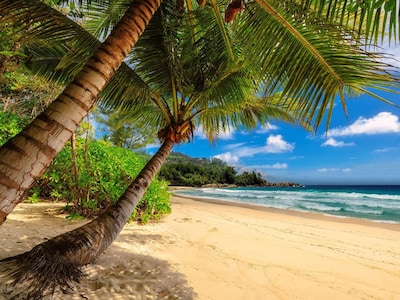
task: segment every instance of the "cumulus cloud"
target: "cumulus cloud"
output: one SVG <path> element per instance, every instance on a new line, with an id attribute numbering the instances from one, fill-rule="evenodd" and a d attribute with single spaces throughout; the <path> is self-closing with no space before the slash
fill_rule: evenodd
<path id="1" fill-rule="evenodd" d="M 241 146 L 244 145 L 239 143 L 237 144 L 229 145 L 225 148 L 230 150 L 230 151 L 213 156 L 227 162 L 238 162 L 241 157 L 249 157 L 260 154 L 274 154 L 287 152 L 291 152 L 294 148 L 294 144 L 289 143 L 283 139 L 282 135 L 271 135 L 267 138 L 264 146 L 250 147 L 252 146 Z"/>
<path id="2" fill-rule="evenodd" d="M 389 64 L 398 67 L 400 67 L 400 46 L 398 45 L 393 46 L 393 44 L 391 45 L 387 42 L 382 45 L 385 53 L 389 54 L 389 57 L 386 57 L 384 61 Z"/>
<path id="3" fill-rule="evenodd" d="M 331 146 L 334 147 L 341 147 L 350 146 L 354 146 L 354 143 L 346 143 L 342 141 L 338 141 L 333 138 L 330 138 L 327 140 L 322 144 L 320 145 L 323 147 Z"/>
<path id="4" fill-rule="evenodd" d="M 265 149 L 265 153 L 276 153 L 289 152 L 293 150 L 294 149 L 294 145 L 287 142 L 283 139 L 282 135 L 271 135 L 266 139 L 266 144 L 264 148 Z"/>
<path id="5" fill-rule="evenodd" d="M 218 136 L 217 134 L 218 139 L 223 140 L 229 140 L 233 139 L 234 135 L 234 131 L 230 129 L 223 131 L 221 130 L 218 134 Z"/>
<path id="6" fill-rule="evenodd" d="M 219 159 L 228 163 L 229 164 L 233 164 L 233 165 L 238 163 L 239 159 L 239 157 L 229 152 L 225 152 L 227 153 L 219 154 L 212 157 Z"/>
<path id="7" fill-rule="evenodd" d="M 365 135 L 383 134 L 390 133 L 400 133 L 400 124 L 399 117 L 389 112 L 381 112 L 375 116 L 371 118 L 367 118 L 361 117 L 357 119 L 354 123 L 346 127 L 340 127 L 332 129 L 328 131 L 328 136 L 335 137 L 342 136 Z"/>
<path id="8" fill-rule="evenodd" d="M 228 129 L 224 131 L 223 132 L 222 128 L 216 136 L 219 140 L 229 140 L 233 139 L 234 135 L 234 130 Z M 202 126 L 200 125 L 195 129 L 194 136 L 200 139 L 208 139 L 208 138 L 205 133 Z"/>
<path id="9" fill-rule="evenodd" d="M 263 133 L 267 133 L 271 131 L 279 129 L 279 127 L 275 125 L 270 124 L 272 123 L 267 123 L 266 125 L 261 128 L 257 130 L 256 129 L 256 133 L 263 134 Z"/>

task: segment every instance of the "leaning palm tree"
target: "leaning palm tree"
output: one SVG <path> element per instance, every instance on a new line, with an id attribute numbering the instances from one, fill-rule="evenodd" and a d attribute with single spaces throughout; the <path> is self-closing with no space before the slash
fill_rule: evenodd
<path id="1" fill-rule="evenodd" d="M 131 106 L 127 103 L 121 107 L 121 103 L 111 101 L 102 103 L 107 107 L 129 110 L 133 116 L 160 128 L 159 137 L 162 142 L 161 147 L 114 206 L 89 224 L 38 245 L 28 252 L 2 261 L 2 268 L 7 270 L 3 274 L 10 274 L 14 284 L 26 285 L 22 294 L 16 296 L 10 288 L 10 297 L 40 298 L 47 288 L 54 289 L 56 284 L 68 284 L 68 281 L 77 281 L 81 273 L 79 267 L 91 262 L 108 247 L 122 229 L 149 184 L 172 149 L 174 144 L 190 140 L 193 134 L 196 124 L 203 124 L 210 134 L 210 138 L 225 126 L 251 128 L 260 123 L 264 124 L 271 118 L 295 122 L 289 111 L 272 97 L 256 97 L 253 92 L 257 90 L 259 81 L 248 65 L 231 58 L 221 37 L 215 36 L 219 32 L 211 29 L 216 23 L 206 22 L 207 26 L 201 25 L 198 20 L 213 20 L 212 10 L 204 10 L 194 19 L 173 14 L 175 7 L 166 5 L 153 18 L 134 54 L 137 73 L 148 80 L 150 90 L 158 92 L 158 96 L 148 101 Z M 181 26 L 189 21 L 195 22 L 199 35 L 193 36 L 189 26 Z M 204 55 L 214 48 L 216 54 Z M 239 52 L 241 48 L 237 46 L 233 53 Z M 148 58 L 148 52 L 152 53 L 152 59 Z"/>
<path id="2" fill-rule="evenodd" d="M 333 104 L 335 94 L 363 92 L 363 86 L 373 86 L 377 83 L 391 85 L 392 77 L 383 71 L 384 64 L 374 60 L 356 44 L 345 42 L 350 33 L 337 26 L 330 26 L 326 24 L 317 30 L 313 13 L 304 6 L 302 15 L 305 19 L 299 26 L 310 31 L 308 44 L 299 34 L 293 35 L 293 29 L 285 31 L 289 24 L 280 29 L 284 32 L 279 34 L 275 17 L 257 16 L 265 10 L 248 5 L 249 13 L 243 21 L 238 20 L 232 28 L 223 24 L 219 6 L 212 5 L 196 10 L 189 10 L 181 15 L 176 13 L 175 3 L 166 2 L 151 21 L 131 56 L 131 66 L 147 85 L 152 96 L 141 101 L 111 88 L 102 104 L 107 108 L 129 110 L 137 118 L 160 129 L 158 136 L 162 144 L 160 148 L 118 201 L 97 219 L 82 227 L 49 240 L 20 255 L 5 259 L 1 263 L 13 280 L 13 284 L 26 284 L 24 291 L 29 298 L 39 298 L 46 289 L 78 280 L 81 274 L 80 266 L 90 263 L 107 248 L 120 232 L 151 181 L 176 143 L 191 141 L 195 128 L 201 126 L 210 139 L 217 138 L 219 133 L 230 128 L 252 128 L 273 119 L 297 122 L 304 126 L 320 124 L 326 108 Z M 265 58 L 272 56 L 268 63 L 256 58 L 255 51 L 262 57 L 269 47 L 261 48 L 248 44 L 248 38 L 252 33 L 244 24 L 250 24 L 259 30 L 268 28 L 277 35 L 265 38 L 272 48 Z M 293 24 L 298 22 L 298 7 L 294 7 L 292 13 L 286 12 L 294 17 Z M 339 39 L 333 40 L 327 37 L 327 33 Z M 281 45 L 286 40 L 291 47 Z M 91 19 L 94 23 L 97 17 L 92 15 Z M 350 63 L 357 64 L 357 68 L 353 68 Z M 250 61 L 247 55 L 252 55 Z"/>
<path id="3" fill-rule="evenodd" d="M 77 126 L 90 110 L 104 87 L 115 73 L 142 33 L 160 4 L 161 0 L 135 0 L 127 8 L 125 13 L 106 40 L 96 49 L 80 71 L 51 105 L 41 114 L 22 132 L 1 147 L 0 152 L 0 224 L 4 222 L 6 217 L 21 200 L 25 192 L 32 184 L 35 178 L 40 176 L 69 139 Z M 0 4 L 0 17 L 2 29 L 20 36 L 23 31 L 29 31 L 38 37 L 49 35 L 55 28 L 60 29 L 59 18 L 51 19 L 42 8 L 44 4 L 39 1 L 12 1 L 2 0 Z M 69 26 L 59 31 L 69 37 L 71 34 Z"/>
<path id="4" fill-rule="evenodd" d="M 190 0 L 165 0 L 174 2 L 177 10 L 192 16 L 205 5 L 214 12 L 228 54 L 233 58 L 234 46 L 228 38 L 228 32 L 233 30 L 238 37 L 235 42 L 239 42 L 243 45 L 240 56 L 242 60 L 247 60 L 264 77 L 263 92 L 265 96 L 281 92 L 280 102 L 292 110 L 295 98 L 298 116 L 311 115 L 315 118 L 316 124 L 320 123 L 326 111 L 332 111 L 334 99 L 338 94 L 344 104 L 345 93 L 372 93 L 368 88 L 384 88 L 395 90 L 392 77 L 385 72 L 385 66 L 377 61 L 382 55 L 366 53 L 360 46 L 378 42 L 378 37 L 388 34 L 390 38 L 399 39 L 398 4 L 396 0 L 373 0 L 369 1 L 325 0 L 293 1 L 263 0 L 247 1 L 245 8 L 242 0 L 234 0 L 227 5 L 216 0 L 194 2 Z M 128 54 L 159 5 L 161 0 L 117 0 L 113 1 L 91 0 L 92 5 L 99 9 L 107 2 L 119 8 L 109 14 L 106 24 L 112 26 L 113 30 L 98 48 L 84 53 L 88 59 L 59 97 L 20 134 L 13 138 L 0 149 L 0 225 L 21 200 L 25 192 L 50 163 L 68 140 L 79 123 L 91 108 L 101 92 Z M 57 34 L 66 39 L 76 32 L 59 18 L 44 9 L 44 4 L 37 0 L 0 0 L 0 26 L 16 38 L 29 31 L 31 37 L 47 39 Z M 116 23 L 112 17 L 125 10 L 125 15 Z M 192 35 L 197 36 L 197 27 L 191 24 Z M 233 25 L 226 26 L 223 19 Z M 103 29 L 103 33 L 108 33 L 109 29 Z M 72 52 L 75 45 L 69 45 Z M 221 16 L 225 12 L 225 19 Z"/>

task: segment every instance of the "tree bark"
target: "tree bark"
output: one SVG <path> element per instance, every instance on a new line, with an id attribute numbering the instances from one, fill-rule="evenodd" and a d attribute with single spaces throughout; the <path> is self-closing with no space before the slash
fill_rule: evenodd
<path id="1" fill-rule="evenodd" d="M 25 193 L 30 187 L 35 179 L 41 175 L 70 138 L 77 126 L 90 110 L 101 91 L 114 74 L 137 41 L 160 4 L 162 0 L 134 0 L 122 18 L 109 36 L 95 52 L 75 78 L 65 89 L 56 100 L 26 128 L 0 148 L 0 225 L 5 221 L 6 217 L 22 199 Z"/>
<path id="2" fill-rule="evenodd" d="M 99 255 L 115 240 L 123 228 L 154 177 L 166 160 L 175 143 L 167 139 L 162 145 L 155 155 L 150 160 L 116 203 L 96 219 L 72 231 L 62 234 L 36 246 L 31 250 L 20 255 L 0 260 L 0 270 L 7 270 L 0 273 L 0 279 L 5 282 L 9 279 L 3 277 L 10 276 L 13 281 L 13 285 L 20 284 L 24 285 L 23 294 L 11 295 L 12 297 L 28 299 L 40 299 L 45 291 L 53 291 L 58 287 L 63 288 L 68 287 L 71 282 L 78 282 L 81 275 L 80 267 L 92 262 Z"/>

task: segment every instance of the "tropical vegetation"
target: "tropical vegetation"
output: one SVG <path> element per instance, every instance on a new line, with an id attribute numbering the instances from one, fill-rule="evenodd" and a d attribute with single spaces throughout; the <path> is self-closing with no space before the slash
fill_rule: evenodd
<path id="1" fill-rule="evenodd" d="M 158 177 L 167 181 L 174 186 L 190 186 L 194 187 L 209 186 L 260 186 L 269 184 L 263 177 L 261 173 L 245 171 L 239 174 L 238 171 L 233 167 L 226 164 L 228 163 L 216 158 L 211 159 L 199 158 L 192 158 L 180 153 L 171 153 L 168 159 L 163 165 L 158 175 Z"/>
<path id="2" fill-rule="evenodd" d="M 55 101 L 26 128 L 0 148 L 0 220 L 5 218 L 20 201 L 23 194 L 50 163 L 70 138 L 77 126 L 92 107 L 99 96 L 103 107 L 129 112 L 130 116 L 149 126 L 159 129 L 158 136 L 162 144 L 159 150 L 146 165 L 116 203 L 89 224 L 35 246 L 31 251 L 1 261 L 16 284 L 26 284 L 24 292 L 29 298 L 39 298 L 46 290 L 78 280 L 81 275 L 80 267 L 92 261 L 107 248 L 120 232 L 157 172 L 165 161 L 176 143 L 189 142 L 196 129 L 201 130 L 212 140 L 225 130 L 254 128 L 274 118 L 316 128 L 326 119 L 328 124 L 337 96 L 345 107 L 346 97 L 366 93 L 373 95 L 372 88 L 394 91 L 398 86 L 398 80 L 388 71 L 381 54 L 368 52 L 365 45 L 377 42 L 387 32 L 391 38 L 398 39 L 397 2 L 393 0 L 349 1 L 290 1 L 259 0 L 247 2 L 244 8 L 242 0 L 228 3 L 212 0 L 206 3 L 165 1 L 161 7 L 159 0 L 113 1 L 91 1 L 92 14 L 84 9 L 88 22 L 83 25 L 103 42 L 96 41 L 75 24 L 39 1 L 2 1 L 0 3 L 0 25 L 6 27 L 20 43 L 25 45 L 33 70 L 59 82 L 65 80 L 69 83 Z M 58 55 L 59 60 L 34 61 L 48 53 Z M 126 65 L 116 72 L 127 56 Z"/>
<path id="3" fill-rule="evenodd" d="M 146 159 L 127 149 L 111 145 L 103 141 L 91 140 L 87 144 L 85 140 L 81 138 L 76 140 L 76 145 L 72 148 L 70 142 L 66 145 L 43 175 L 38 179 L 30 190 L 29 200 L 33 201 L 41 199 L 46 199 L 66 202 L 65 210 L 70 219 L 82 217 L 94 218 L 104 212 L 107 208 L 118 200 L 132 180 L 138 175 L 141 169 L 145 166 Z M 155 178 L 149 186 L 146 192 L 132 213 L 130 220 L 145 223 L 151 220 L 157 220 L 171 212 L 169 200 L 168 182 Z"/>

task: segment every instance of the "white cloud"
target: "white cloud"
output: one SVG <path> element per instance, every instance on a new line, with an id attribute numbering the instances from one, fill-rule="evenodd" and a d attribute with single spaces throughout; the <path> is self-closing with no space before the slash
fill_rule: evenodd
<path id="1" fill-rule="evenodd" d="M 284 141 L 282 135 L 271 135 L 267 138 L 266 142 L 266 146 L 264 147 L 265 151 L 265 153 L 279 153 L 291 151 L 294 149 L 294 145 Z"/>
<path id="2" fill-rule="evenodd" d="M 389 112 L 381 112 L 375 116 L 371 118 L 367 118 L 361 117 L 357 119 L 354 123 L 346 127 L 340 127 L 329 130 L 327 136 L 341 136 L 364 135 L 382 134 L 391 133 L 400 133 L 400 124 L 399 117 Z"/>
<path id="3" fill-rule="evenodd" d="M 257 133 L 261 134 L 270 132 L 270 131 L 279 129 L 279 127 L 275 125 L 270 124 L 272 123 L 267 123 L 266 125 L 261 128 L 257 130 L 256 129 L 256 133 Z"/>
<path id="4" fill-rule="evenodd" d="M 325 172 L 338 172 L 340 171 L 345 173 L 350 172 L 353 170 L 350 168 L 345 168 L 341 169 L 337 168 L 320 168 L 322 169 L 318 169 L 318 172 L 324 173 Z"/>
<path id="5" fill-rule="evenodd" d="M 336 168 L 322 168 L 317 170 L 319 171 L 317 172 L 334 172 L 339 170 Z"/>
<path id="6" fill-rule="evenodd" d="M 383 61 L 385 62 L 396 67 L 400 67 L 400 47 L 397 43 L 397 45 L 393 45 L 393 44 L 389 46 L 389 43 L 387 42 L 382 45 L 384 52 L 390 55 L 390 57 L 388 57 Z"/>
<path id="7" fill-rule="evenodd" d="M 279 153 L 290 152 L 294 149 L 294 145 L 287 142 L 283 139 L 282 135 L 270 135 L 266 140 L 265 146 L 255 147 L 246 147 L 246 146 L 234 148 L 228 147 L 236 156 L 241 157 L 250 157 L 256 154 L 262 154 Z"/>
<path id="8" fill-rule="evenodd" d="M 386 153 L 394 150 L 395 148 L 386 147 L 386 148 L 375 149 L 374 152 L 375 153 Z"/>
<path id="9" fill-rule="evenodd" d="M 229 140 L 233 139 L 234 135 L 234 131 L 230 129 L 228 129 L 224 131 L 221 128 L 219 132 L 215 137 L 220 140 Z M 205 132 L 204 131 L 202 126 L 200 124 L 195 130 L 194 136 L 200 139 L 208 139 Z"/>
<path id="10" fill-rule="evenodd" d="M 234 144 L 229 144 L 223 147 L 224 150 L 235 150 L 240 148 L 244 145 L 246 145 L 246 143 L 232 143 Z"/>
<path id="11" fill-rule="evenodd" d="M 324 147 L 328 146 L 337 147 L 354 146 L 354 143 L 345 143 L 342 141 L 338 141 L 333 138 L 330 138 L 327 140 L 320 146 Z"/>
<path id="12" fill-rule="evenodd" d="M 260 168 L 267 169 L 286 169 L 288 168 L 288 164 L 286 163 L 276 163 L 272 165 L 266 165 L 260 166 Z"/>
<path id="13" fill-rule="evenodd" d="M 223 161 L 224 161 L 229 164 L 237 164 L 239 160 L 239 157 L 229 152 L 225 152 L 227 153 L 220 154 L 213 156 L 213 158 L 217 158 Z"/>
<path id="14" fill-rule="evenodd" d="M 251 157 L 257 154 L 265 154 L 291 152 L 294 148 L 294 144 L 289 143 L 285 141 L 281 135 L 270 135 L 266 140 L 265 146 L 254 147 L 248 146 L 243 146 L 242 147 L 243 143 L 232 144 L 225 147 L 225 149 L 229 149 L 230 151 L 214 156 L 215 157 L 225 161 L 233 163 L 237 163 L 241 157 Z"/>
<path id="15" fill-rule="evenodd" d="M 218 139 L 223 140 L 229 140 L 233 139 L 234 133 L 234 131 L 230 129 L 228 129 L 224 131 L 221 129 L 217 136 Z"/>
<path id="16" fill-rule="evenodd" d="M 304 159 L 304 156 L 293 156 L 289 158 L 289 160 L 293 160 Z"/>

